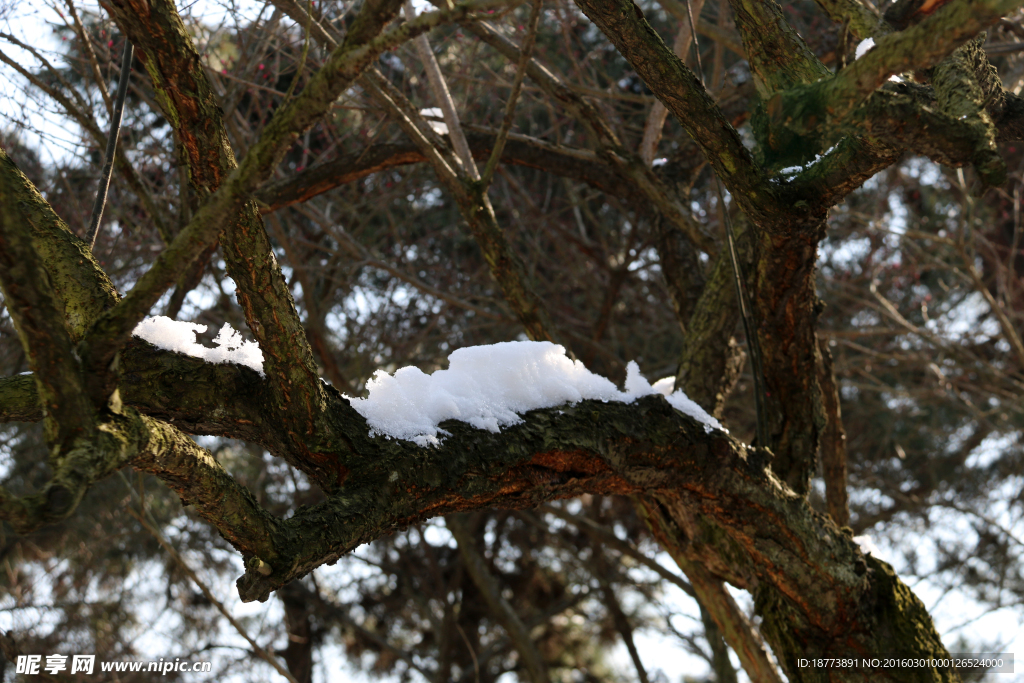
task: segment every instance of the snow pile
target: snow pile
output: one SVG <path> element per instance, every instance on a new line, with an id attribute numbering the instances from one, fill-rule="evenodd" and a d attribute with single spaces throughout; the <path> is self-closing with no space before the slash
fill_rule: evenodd
<path id="1" fill-rule="evenodd" d="M 709 414 L 698 404 L 693 401 L 681 390 L 673 392 L 675 378 L 670 376 L 659 380 L 652 386 L 648 385 L 652 391 L 639 395 L 647 395 L 647 393 L 658 393 L 666 397 L 667 401 L 677 410 L 691 417 L 705 425 L 705 431 L 709 433 L 712 428 L 729 433 L 718 420 Z M 639 375 L 639 369 L 635 362 L 631 361 L 627 368 L 627 372 L 633 371 L 638 379 L 646 384 L 645 380 Z M 627 379 L 627 391 L 629 386 L 629 373 Z"/>
<path id="2" fill-rule="evenodd" d="M 581 362 L 568 359 L 562 346 L 547 342 L 509 342 L 458 349 L 449 355 L 449 368 L 427 375 L 415 367 L 400 368 L 392 375 L 380 370 L 367 382 L 368 398 L 346 397 L 371 426 L 371 434 L 412 441 L 421 446 L 437 445 L 446 433 L 437 425 L 452 418 L 492 432 L 523 421 L 520 415 L 529 411 L 592 400 L 632 403 L 636 398 L 661 393 L 674 408 L 704 424 L 706 432 L 724 427 L 681 391 L 672 392 L 674 377 L 665 378 L 652 385 L 641 376 L 636 362 L 628 363 L 624 391 L 620 391 L 611 381 L 588 371 Z M 195 334 L 205 332 L 208 326 L 159 316 L 143 319 L 132 333 L 160 348 L 217 363 L 235 363 L 252 368 L 263 375 L 263 355 L 256 342 L 247 341 L 226 322 L 215 339 L 216 349 L 197 344 Z"/>
<path id="3" fill-rule="evenodd" d="M 421 446 L 437 445 L 445 432 L 437 426 L 445 420 L 455 419 L 495 433 L 502 427 L 522 422 L 521 414 L 535 409 L 548 408 L 589 399 L 630 403 L 639 397 L 659 393 L 665 395 L 674 407 L 704 423 L 706 430 L 723 427 L 681 392 L 671 393 L 671 379 L 659 381 L 654 388 L 641 376 L 635 361 L 628 364 L 625 391 L 619 391 L 611 381 L 588 371 L 581 362 L 566 358 L 564 347 L 548 342 L 507 342 L 494 345 L 462 348 L 449 355 L 449 368 L 427 375 L 415 367 L 400 368 L 392 375 L 380 370 L 367 383 L 369 398 L 348 398 L 353 406 L 370 424 L 371 434 L 409 440 Z"/>
<path id="4" fill-rule="evenodd" d="M 218 348 L 209 348 L 197 343 L 195 335 L 206 331 L 206 325 L 177 321 L 164 316 L 144 318 L 134 329 L 133 334 L 164 350 L 173 351 L 215 363 L 234 363 L 250 367 L 263 375 L 263 355 L 257 343 L 244 340 L 241 334 L 226 323 L 213 341 Z"/>

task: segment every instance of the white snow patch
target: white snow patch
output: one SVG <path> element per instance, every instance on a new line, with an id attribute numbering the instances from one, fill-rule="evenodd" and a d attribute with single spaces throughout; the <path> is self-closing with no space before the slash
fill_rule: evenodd
<path id="1" fill-rule="evenodd" d="M 867 52 L 875 46 L 875 41 L 869 37 L 859 43 L 856 49 L 855 55 L 855 59 L 859 59 L 864 56 Z"/>
<path id="2" fill-rule="evenodd" d="M 859 43 L 856 49 L 855 56 L 855 60 L 862 57 L 875 46 L 875 41 L 871 38 L 867 38 Z M 900 83 L 905 81 L 900 75 L 891 75 L 888 80 L 892 82 Z"/>
<path id="3" fill-rule="evenodd" d="M 855 536 L 852 540 L 857 543 L 862 551 L 866 554 L 871 554 L 876 557 L 880 557 L 880 550 L 874 543 L 870 535 L 861 535 L 859 536 Z"/>
<path id="4" fill-rule="evenodd" d="M 587 400 L 612 401 L 630 403 L 640 396 L 662 393 L 675 408 L 704 423 L 706 431 L 723 427 L 680 391 L 668 395 L 672 385 L 660 381 L 655 389 L 640 374 L 636 362 L 629 362 L 624 391 L 619 391 L 611 381 L 588 371 L 581 362 L 566 358 L 564 347 L 548 342 L 517 341 L 459 349 L 449 355 L 449 368 L 428 375 L 414 367 L 401 368 L 391 375 L 379 369 L 367 383 L 368 399 L 348 397 L 353 407 L 370 423 L 371 434 L 412 441 L 420 446 L 437 445 L 446 433 L 438 425 L 445 420 L 455 419 L 495 433 L 502 427 L 522 422 L 520 415 L 528 411 Z"/>
<path id="5" fill-rule="evenodd" d="M 673 392 L 675 381 L 675 376 L 669 376 L 656 381 L 652 386 L 652 388 L 655 392 L 667 397 Z"/>
<path id="6" fill-rule="evenodd" d="M 797 166 L 787 167 L 780 170 L 780 173 L 784 175 L 794 175 L 806 170 L 816 164 L 823 158 L 835 150 L 838 145 L 838 143 L 825 150 L 822 154 L 816 154 L 814 159 L 801 166 Z"/>
<path id="7" fill-rule="evenodd" d="M 442 121 L 436 121 L 428 120 L 434 118 L 439 119 L 443 119 L 443 113 L 441 109 L 436 107 L 420 109 L 420 115 L 428 119 L 427 123 L 435 132 L 441 135 L 447 135 L 449 132 L 447 124 Z"/>
<path id="8" fill-rule="evenodd" d="M 206 331 L 207 325 L 178 321 L 165 316 L 148 317 L 140 322 L 133 331 L 133 335 L 141 338 L 164 350 L 173 351 L 215 363 L 235 363 L 249 367 L 263 375 L 263 354 L 256 342 L 244 340 L 241 334 L 226 322 L 213 341 L 218 348 L 210 348 L 197 343 L 195 335 Z"/>
<path id="9" fill-rule="evenodd" d="M 651 165 L 654 169 L 665 164 L 668 162 L 668 158 L 657 158 L 652 161 Z"/>

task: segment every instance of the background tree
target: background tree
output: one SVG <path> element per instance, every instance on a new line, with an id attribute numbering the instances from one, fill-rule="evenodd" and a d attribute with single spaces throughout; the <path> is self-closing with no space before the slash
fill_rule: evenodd
<path id="1" fill-rule="evenodd" d="M 887 565 L 859 551 L 853 533 L 925 539 L 905 546 L 904 573 L 962 592 L 993 611 L 1020 605 L 1021 298 L 1018 3 L 955 1 L 927 15 L 910 2 L 880 10 L 869 3 L 549 3 L 515 7 L 488 1 L 446 7 L 418 18 L 395 2 L 267 4 L 255 21 L 215 27 L 181 18 L 173 4 L 123 1 L 93 13 L 69 4 L 55 17 L 63 51 L 49 54 L 8 33 L 1 36 L 33 62 L 0 55 L 29 96 L 48 103 L 82 139 L 74 154 L 47 165 L 17 126 L 7 129 L 1 170 L 0 273 L 4 299 L 0 409 L 4 422 L 5 600 L 19 627 L 2 640 L 4 655 L 70 649 L 112 657 L 147 656 L 137 630 L 156 613 L 185 658 L 216 652 L 220 677 L 255 658 L 261 675 L 305 681 L 340 647 L 355 664 L 382 675 L 434 680 L 657 678 L 636 647 L 636 632 L 662 631 L 707 660 L 713 679 L 789 680 L 821 680 L 824 672 L 797 667 L 797 656 L 944 653 L 927 613 Z M 368 437 L 366 422 L 339 393 L 359 394 L 375 368 L 442 368 L 451 349 L 520 338 L 556 340 L 590 368 L 621 383 L 633 358 L 651 380 L 666 375 L 732 431 L 709 431 L 652 396 L 627 405 L 594 403 L 530 412 L 523 424 L 492 435 L 453 421 L 439 449 Z M 161 351 L 130 334 L 151 313 L 209 324 L 208 342 L 224 322 L 247 327 L 263 349 L 265 374 Z M 109 206 L 94 250 L 83 244 L 125 34 L 138 48 Z M 239 573 L 242 600 L 277 598 L 276 624 L 233 618 L 225 580 Z M 724 231 L 731 226 L 751 307 L 744 327 Z M 670 612 L 662 596 L 680 588 L 696 602 L 691 621 Z M 746 329 L 757 333 L 765 389 L 746 358 Z M 617 671 L 604 652 L 607 643 L 624 643 L 633 670 Z M 722 583 L 750 591 L 759 620 L 750 620 Z M 950 671 L 918 669 L 900 680 L 956 680 Z M 946 643 L 958 650 L 998 649 L 996 642 Z M 854 61 L 857 43 L 871 36 L 878 45 Z"/>

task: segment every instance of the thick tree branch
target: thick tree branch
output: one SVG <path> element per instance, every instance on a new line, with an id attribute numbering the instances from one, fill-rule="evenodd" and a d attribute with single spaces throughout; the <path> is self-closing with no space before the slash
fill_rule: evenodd
<path id="1" fill-rule="evenodd" d="M 273 417 L 274 413 L 274 394 L 269 384 L 252 369 L 232 364 L 216 364 L 181 354 L 157 349 L 144 340 L 132 339 L 119 356 L 120 373 L 119 392 L 122 402 L 148 416 L 164 421 L 189 434 L 221 436 L 259 444 L 275 455 L 283 457 L 290 447 L 290 439 Z M 32 375 L 0 378 L 0 422 L 19 421 L 33 422 L 41 420 L 43 415 Z"/>
<path id="2" fill-rule="evenodd" d="M 159 462 L 174 456 L 175 449 L 184 449 L 189 452 L 201 450 L 193 441 L 170 427 L 140 415 L 132 409 L 123 409 L 119 402 L 111 401 L 111 410 L 102 410 L 94 422 L 95 428 L 76 438 L 60 452 L 60 456 L 53 464 L 54 474 L 40 492 L 17 497 L 0 488 L 0 519 L 7 520 L 18 533 L 28 533 L 44 525 L 65 519 L 74 511 L 91 484 L 104 478 L 138 458 Z M 216 501 L 223 513 L 232 512 L 231 497 Z M 202 482 L 194 481 L 192 486 L 201 486 Z"/>
<path id="3" fill-rule="evenodd" d="M 994 96 L 1002 94 L 1002 86 L 996 75 L 994 92 L 986 92 L 979 80 L 979 65 L 985 70 L 991 69 L 982 49 L 984 37 L 980 36 L 955 50 L 933 70 L 932 83 L 940 110 L 959 123 L 972 144 L 970 160 L 986 186 L 999 186 L 1006 182 L 1006 166 L 997 150 L 995 125 L 988 109 Z"/>
<path id="4" fill-rule="evenodd" d="M 801 653 L 876 653 L 892 647 L 891 634 L 905 624 L 929 623 L 925 609 L 885 565 L 863 555 L 850 537 L 779 483 L 764 464 L 763 455 L 674 411 L 661 397 L 648 397 L 629 404 L 589 402 L 528 413 L 523 423 L 494 434 L 451 421 L 442 426 L 452 434 L 437 449 L 422 449 L 404 441 L 369 438 L 365 422 L 340 399 L 333 406 L 337 435 L 356 450 L 345 486 L 323 503 L 300 511 L 271 530 L 268 575 L 252 565 L 238 583 L 242 599 L 265 599 L 271 590 L 393 529 L 446 513 L 492 507 L 520 508 L 585 492 L 656 496 L 664 513 L 658 536 L 669 546 L 687 544 L 715 576 L 754 591 L 774 645 L 781 647 L 792 637 L 804 643 Z M 900 643 L 908 655 L 945 653 L 936 635 Z M 809 681 L 808 672 L 786 660 L 786 672 L 792 681 Z M 915 680 L 952 680 L 937 672 L 920 670 Z"/>
<path id="5" fill-rule="evenodd" d="M 94 425 L 93 407 L 89 402 L 81 366 L 73 353 L 73 345 L 64 316 L 43 262 L 33 243 L 30 218 L 20 210 L 20 198 L 30 194 L 31 187 L 6 156 L 2 156 L 0 170 L 0 286 L 8 312 L 15 326 L 34 378 L 43 412 L 47 445 L 51 448 L 51 460 L 56 469 L 74 441 L 90 433 Z"/>
<path id="6" fill-rule="evenodd" d="M 888 27 L 880 24 L 878 15 L 868 4 L 857 0 L 816 0 L 817 4 L 838 24 L 846 24 L 854 36 L 860 39 L 865 39 L 883 32 L 888 32 Z"/>
<path id="7" fill-rule="evenodd" d="M 6 152 L 0 149 L 0 183 L 27 225 L 31 227 L 33 245 L 46 270 L 52 293 L 63 314 L 72 343 L 80 341 L 97 317 L 117 303 L 119 297 L 112 283 L 96 261 L 91 251 L 83 241 L 72 233 L 25 175 L 17 168 Z"/>
<path id="8" fill-rule="evenodd" d="M 755 80 L 760 97 L 766 99 L 774 93 L 799 84 L 811 83 L 832 75 L 830 70 L 817 58 L 800 35 L 785 20 L 782 9 L 775 0 L 730 0 L 736 21 Z"/>
<path id="9" fill-rule="evenodd" d="M 137 443 L 137 451 L 131 455 L 128 463 L 137 469 L 156 475 L 179 495 L 184 505 L 193 505 L 199 515 L 215 526 L 224 538 L 237 548 L 242 549 L 249 568 L 258 573 L 266 570 L 266 563 L 278 559 L 271 541 L 279 531 L 280 521 L 260 506 L 255 497 L 243 486 L 239 485 L 212 455 L 178 430 L 157 420 L 133 412 L 129 414 Z"/>
<path id="10" fill-rule="evenodd" d="M 921 22 L 905 30 L 881 37 L 873 49 L 831 78 L 811 84 L 795 86 L 777 94 L 768 102 L 767 109 L 773 131 L 785 130 L 795 135 L 808 135 L 824 126 L 834 127 L 845 122 L 893 75 L 937 65 L 958 48 L 974 38 L 981 32 L 1021 5 L 1020 0 L 961 0 L 948 4 Z M 784 148 L 788 143 L 778 142 L 773 147 Z"/>

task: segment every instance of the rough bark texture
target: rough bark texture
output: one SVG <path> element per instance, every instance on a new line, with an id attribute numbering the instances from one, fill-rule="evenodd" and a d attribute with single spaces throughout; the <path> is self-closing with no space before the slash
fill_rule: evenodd
<path id="1" fill-rule="evenodd" d="M 1024 105 L 993 82 L 986 60 L 972 39 L 1016 4 L 1003 0 L 959 1 L 879 41 L 877 49 L 837 75 L 823 69 L 786 25 L 777 4 L 736 1 L 737 23 L 764 101 L 755 126 L 763 152 L 756 160 L 696 76 L 675 57 L 630 0 L 577 0 L 580 7 L 607 36 L 691 136 L 746 216 L 740 250 L 754 299 L 754 326 L 764 355 L 770 442 L 751 447 L 676 411 L 659 395 L 626 404 L 588 401 L 528 413 L 519 424 L 495 434 L 452 421 L 442 426 L 451 434 L 435 449 L 369 435 L 367 423 L 340 394 L 318 379 L 312 350 L 263 226 L 254 192 L 267 211 L 310 197 L 323 189 L 393 165 L 430 161 L 458 203 L 506 296 L 530 337 L 549 338 L 552 328 L 482 190 L 445 168 L 444 150 L 408 120 L 405 127 L 418 145 L 380 145 L 358 160 L 348 157 L 259 189 L 293 142 L 359 77 L 391 95 L 368 67 L 381 52 L 442 22 L 478 19 L 470 5 L 455 5 L 385 32 L 397 2 L 366 2 L 345 38 L 298 96 L 278 110 L 262 138 L 237 166 L 212 89 L 195 48 L 170 1 L 109 0 L 113 16 L 138 49 L 187 163 L 191 190 L 205 202 L 129 294 L 121 300 L 103 271 L 7 157 L 0 154 L 0 281 L 35 374 L 0 379 L 0 420 L 46 420 L 55 476 L 42 493 L 19 499 L 0 491 L 0 516 L 25 530 L 69 515 L 89 484 L 127 464 L 157 475 L 245 556 L 247 570 L 237 583 L 242 600 L 260 600 L 361 544 L 437 515 L 491 507 L 524 508 L 585 493 L 633 496 L 657 538 L 687 572 L 708 613 L 758 681 L 778 678 L 721 582 L 752 591 L 764 634 L 790 681 L 956 681 L 956 673 L 930 668 L 881 670 L 801 668 L 799 658 L 946 655 L 925 608 L 887 565 L 862 553 L 840 521 L 842 503 L 832 505 L 835 520 L 811 510 L 806 499 L 827 415 L 839 420 L 830 373 L 817 343 L 814 264 L 830 206 L 909 148 L 955 165 L 974 164 L 989 183 L 998 181 L 999 164 L 991 155 L 995 140 L 1021 135 Z M 729 261 L 719 256 L 698 298 L 688 292 L 701 280 L 680 272 L 698 251 L 718 251 L 665 182 L 619 141 L 595 107 L 533 58 L 525 63 L 528 76 L 584 124 L 594 152 L 510 139 L 504 158 L 542 168 L 648 203 L 663 229 L 660 247 L 687 341 L 676 382 L 716 413 L 739 373 L 742 356 L 731 341 L 738 319 Z M 218 238 L 246 319 L 265 355 L 265 376 L 239 366 L 207 364 L 131 340 L 133 325 Z M 213 434 L 257 443 L 311 476 L 326 498 L 285 520 L 273 516 L 185 433 Z M 287 617 L 297 639 L 288 663 L 299 679 L 308 669 L 308 621 L 293 603 Z M 519 59 L 518 48 L 485 23 L 466 27 L 509 59 Z M 935 65 L 938 80 L 931 86 L 886 82 L 892 72 Z M 829 13 L 847 17 L 856 32 L 869 30 L 870 21 L 858 3 L 822 3 Z M 795 161 L 808 166 L 789 178 L 772 173 L 774 166 Z M 474 155 L 490 153 L 491 135 L 470 135 Z M 506 613 L 508 627 L 527 649 L 523 626 Z M 402 116 L 409 104 L 391 97 L 392 112 Z M 818 164 L 809 160 L 837 142 Z M 939 28 L 943 39 L 921 46 Z"/>

